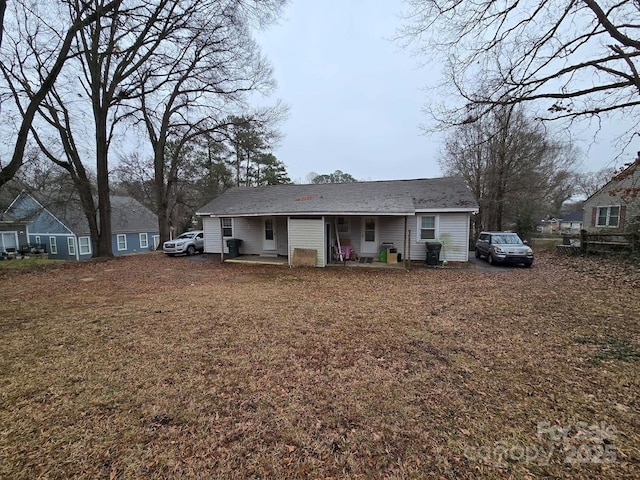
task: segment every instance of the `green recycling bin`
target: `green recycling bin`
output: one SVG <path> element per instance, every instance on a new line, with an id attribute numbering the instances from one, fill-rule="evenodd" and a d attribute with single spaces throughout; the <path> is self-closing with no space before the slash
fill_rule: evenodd
<path id="1" fill-rule="evenodd" d="M 240 256 L 240 251 L 239 251 L 242 240 L 240 239 L 230 238 L 232 239 L 227 239 L 227 246 L 229 251 L 228 256 L 230 258 L 235 258 Z"/>
<path id="2" fill-rule="evenodd" d="M 426 255 L 425 264 L 432 266 L 438 266 L 439 262 L 440 253 L 442 245 L 440 242 L 428 241 L 426 243 Z"/>

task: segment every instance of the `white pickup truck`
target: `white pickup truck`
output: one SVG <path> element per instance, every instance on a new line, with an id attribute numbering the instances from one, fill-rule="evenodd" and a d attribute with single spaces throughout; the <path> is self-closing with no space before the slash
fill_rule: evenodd
<path id="1" fill-rule="evenodd" d="M 163 243 L 163 252 L 168 255 L 175 255 L 180 254 L 193 255 L 197 252 L 203 253 L 204 249 L 204 238 L 203 231 L 197 230 L 199 231 L 191 231 L 183 233 L 174 239 Z"/>

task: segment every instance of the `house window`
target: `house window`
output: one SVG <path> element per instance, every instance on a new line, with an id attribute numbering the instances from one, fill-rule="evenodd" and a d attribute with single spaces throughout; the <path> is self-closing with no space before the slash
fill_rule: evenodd
<path id="1" fill-rule="evenodd" d="M 419 216 L 418 219 L 418 226 L 419 236 L 418 240 L 428 240 L 436 238 L 436 216 Z"/>
<path id="2" fill-rule="evenodd" d="M 223 237 L 233 237 L 233 229 L 232 218 L 222 218 L 222 233 Z"/>
<path id="3" fill-rule="evenodd" d="M 376 242 L 376 218 L 366 218 L 364 221 L 364 242 Z"/>
<path id="4" fill-rule="evenodd" d="M 265 240 L 274 240 L 275 237 L 274 232 L 274 228 L 273 219 L 265 219 Z"/>
<path id="5" fill-rule="evenodd" d="M 340 234 L 346 234 L 350 233 L 350 223 L 348 218 L 342 217 L 338 217 L 337 220 L 337 232 Z"/>
<path id="6" fill-rule="evenodd" d="M 57 255 L 57 244 L 56 237 L 52 236 L 50 238 L 49 236 L 50 250 L 51 254 L 53 255 Z"/>
<path id="7" fill-rule="evenodd" d="M 618 227 L 620 219 L 620 206 L 609 206 L 605 207 L 597 207 L 596 220 L 596 227 Z"/>
<path id="8" fill-rule="evenodd" d="M 68 248 L 68 254 L 71 256 L 75 256 L 76 252 L 76 249 L 75 240 L 73 237 L 69 237 L 67 238 Z"/>
<path id="9" fill-rule="evenodd" d="M 139 236 L 139 241 L 140 247 L 141 249 L 145 249 L 148 248 L 148 237 L 147 233 L 140 233 Z"/>
<path id="10" fill-rule="evenodd" d="M 86 236 L 82 237 L 78 238 L 79 247 L 79 251 L 80 255 L 90 255 L 91 253 L 90 237 Z"/>
<path id="11" fill-rule="evenodd" d="M 128 250 L 127 249 L 127 242 L 126 235 L 124 234 L 118 234 L 117 237 L 117 247 L 118 251 Z"/>

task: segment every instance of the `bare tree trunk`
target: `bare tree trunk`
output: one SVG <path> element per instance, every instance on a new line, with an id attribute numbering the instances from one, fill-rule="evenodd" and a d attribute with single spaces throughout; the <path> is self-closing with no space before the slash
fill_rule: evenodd
<path id="1" fill-rule="evenodd" d="M 95 111 L 96 137 L 96 153 L 97 183 L 99 223 L 98 249 L 97 256 L 102 257 L 113 257 L 112 242 L 111 209 L 108 164 L 108 150 L 107 123 L 108 109 L 99 106 Z"/>
<path id="2" fill-rule="evenodd" d="M 0 0 L 0 47 L 1 49 L 4 29 L 4 17 L 6 9 L 6 0 Z"/>
<path id="3" fill-rule="evenodd" d="M 154 144 L 154 185 L 156 196 L 156 212 L 158 220 L 158 225 L 160 237 L 159 249 L 162 243 L 170 239 L 169 197 L 170 185 L 165 185 L 166 181 L 165 176 L 165 158 L 166 136 L 157 140 Z M 153 129 L 150 123 L 146 128 Z M 160 133 L 160 137 L 164 136 Z"/>

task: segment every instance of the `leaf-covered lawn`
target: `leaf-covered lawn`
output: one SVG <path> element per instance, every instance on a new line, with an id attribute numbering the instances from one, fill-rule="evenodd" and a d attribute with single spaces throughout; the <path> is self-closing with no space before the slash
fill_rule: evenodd
<path id="1" fill-rule="evenodd" d="M 533 269 L 515 268 L 499 273 L 467 269 L 415 269 L 410 272 L 346 268 L 298 269 L 220 264 L 213 259 L 168 258 L 157 253 L 27 272 L 0 271 L 0 477 L 9 479 L 252 478 L 628 478 L 640 476 L 640 276 L 637 267 L 598 260 L 540 255 Z"/>

